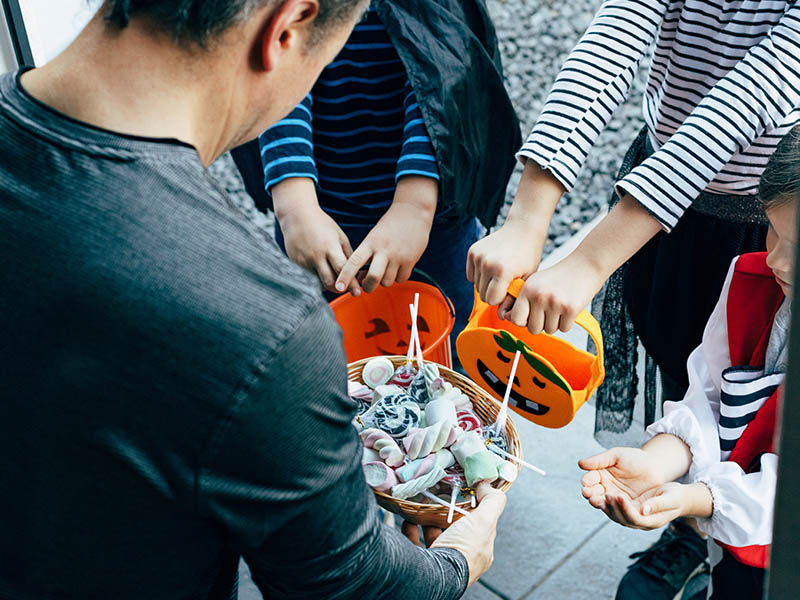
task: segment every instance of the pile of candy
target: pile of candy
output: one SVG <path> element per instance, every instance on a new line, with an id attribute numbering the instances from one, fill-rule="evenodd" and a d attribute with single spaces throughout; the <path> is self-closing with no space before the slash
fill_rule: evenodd
<path id="1" fill-rule="evenodd" d="M 384 357 L 373 358 L 363 367 L 362 378 L 364 384 L 349 382 L 349 395 L 360 404 L 355 423 L 364 444 L 363 467 L 368 485 L 399 499 L 422 500 L 421 496 L 441 503 L 440 494 L 449 499 L 451 506 L 460 501 L 475 498 L 472 489 L 479 481 L 514 480 L 518 472 L 517 466 L 498 455 L 508 447 L 503 434 L 491 426 L 484 426 L 473 410 L 473 404 L 461 390 L 443 379 L 436 364 L 422 361 L 421 353 L 417 355 L 417 368 L 410 358 L 396 369 L 391 361 Z M 412 326 L 412 348 L 414 343 Z"/>

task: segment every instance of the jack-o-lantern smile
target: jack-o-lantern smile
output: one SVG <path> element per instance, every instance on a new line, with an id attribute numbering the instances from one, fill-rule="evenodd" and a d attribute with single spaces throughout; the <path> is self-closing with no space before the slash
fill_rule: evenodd
<path id="1" fill-rule="evenodd" d="M 550 407 L 535 402 L 519 393 L 512 387 L 509 397 L 509 401 L 519 408 L 526 411 L 539 416 L 546 414 L 550 409 Z M 503 381 L 494 373 L 478 358 L 477 365 L 480 374 L 486 384 L 496 393 L 502 397 L 505 393 L 507 386 L 507 381 Z M 542 390 L 547 385 L 534 376 L 533 380 L 535 385 Z M 515 385 L 519 386 L 519 380 L 515 376 Z M 505 357 L 500 358 L 505 362 Z M 498 353 L 499 359 L 502 353 Z"/>

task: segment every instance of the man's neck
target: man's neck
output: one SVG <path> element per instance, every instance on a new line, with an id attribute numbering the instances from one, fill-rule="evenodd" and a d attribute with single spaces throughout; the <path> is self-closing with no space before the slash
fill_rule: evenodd
<path id="1" fill-rule="evenodd" d="M 231 118 L 242 110 L 234 94 L 226 92 L 235 88 L 228 84 L 236 74 L 221 71 L 213 54 L 192 54 L 178 47 L 168 38 L 158 38 L 135 21 L 119 32 L 109 32 L 103 18 L 97 16 L 70 47 L 46 65 L 23 75 L 22 84 L 31 95 L 62 113 L 83 122 L 115 132 L 145 137 L 178 139 L 195 147 L 202 162 L 207 165 L 229 148 L 237 132 Z"/>

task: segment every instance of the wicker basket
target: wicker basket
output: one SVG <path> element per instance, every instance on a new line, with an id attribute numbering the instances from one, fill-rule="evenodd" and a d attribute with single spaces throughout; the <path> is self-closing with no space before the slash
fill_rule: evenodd
<path id="1" fill-rule="evenodd" d="M 448 526 L 447 520 L 448 508 L 434 503 L 421 503 L 398 499 L 382 492 L 374 491 L 379 505 L 413 523 L 444 528 Z M 468 378 L 442 365 L 437 365 L 443 379 L 459 389 L 472 400 L 475 413 L 485 425 L 494 424 L 501 405 L 485 391 Z M 518 458 L 523 459 L 522 445 L 516 428 L 509 412 L 506 424 L 507 451 Z M 367 358 L 348 364 L 348 376 L 351 381 L 363 383 L 361 375 L 364 365 L 371 359 Z M 386 356 L 397 368 L 407 360 L 405 356 Z M 493 486 L 506 492 L 512 484 L 506 481 L 497 481 Z M 461 502 L 456 505 L 463 509 L 469 510 L 470 502 Z M 461 517 L 458 512 L 454 512 L 454 521 Z M 522 468 L 517 464 L 518 473 Z"/>

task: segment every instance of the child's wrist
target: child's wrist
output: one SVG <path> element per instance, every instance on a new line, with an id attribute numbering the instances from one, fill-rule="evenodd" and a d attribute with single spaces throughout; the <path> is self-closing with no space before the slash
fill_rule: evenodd
<path id="1" fill-rule="evenodd" d="M 681 512 L 681 517 L 710 518 L 713 512 L 713 497 L 707 485 L 701 482 L 694 483 L 685 485 L 685 500 Z"/>

